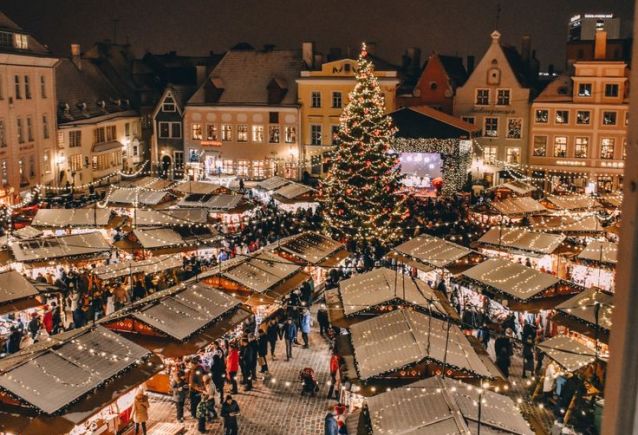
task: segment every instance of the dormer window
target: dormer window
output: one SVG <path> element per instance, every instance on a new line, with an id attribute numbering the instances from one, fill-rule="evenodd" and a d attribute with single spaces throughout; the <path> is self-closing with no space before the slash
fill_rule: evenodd
<path id="1" fill-rule="evenodd" d="M 4 47 L 11 48 L 13 47 L 13 36 L 11 33 L 7 32 L 0 32 L 0 47 Z"/>
<path id="2" fill-rule="evenodd" d="M 590 97 L 592 94 L 592 84 L 590 83 L 580 83 L 578 86 L 578 96 L 581 97 Z"/>
<path id="3" fill-rule="evenodd" d="M 106 104 L 104 100 L 99 100 L 101 101 L 97 101 L 99 102 L 97 103 L 99 107 L 103 110 L 105 110 Z"/>
<path id="4" fill-rule="evenodd" d="M 80 102 L 82 103 L 78 103 L 77 106 L 81 111 L 86 111 L 87 109 L 87 104 L 84 102 Z"/>
<path id="5" fill-rule="evenodd" d="M 28 39 L 27 35 L 23 34 L 19 34 L 18 33 L 14 34 L 14 44 L 15 48 L 20 49 L 28 49 Z"/>
<path id="6" fill-rule="evenodd" d="M 175 112 L 176 110 L 175 100 L 170 96 L 167 96 L 164 100 L 162 107 L 162 111 L 167 112 Z"/>

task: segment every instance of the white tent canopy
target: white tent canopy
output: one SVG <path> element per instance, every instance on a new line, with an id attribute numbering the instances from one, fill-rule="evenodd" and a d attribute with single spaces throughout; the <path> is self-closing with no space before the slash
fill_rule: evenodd
<path id="1" fill-rule="evenodd" d="M 579 253 L 577 257 L 579 259 L 600 262 L 598 263 L 617 264 L 618 244 L 606 241 L 598 241 L 594 240 L 587 245 L 584 250 Z"/>
<path id="2" fill-rule="evenodd" d="M 431 266 L 443 268 L 456 261 L 472 253 L 471 250 L 460 245 L 435 237 L 423 234 L 414 238 L 395 247 L 394 251 L 412 258 Z"/>
<path id="3" fill-rule="evenodd" d="M 221 275 L 240 284 L 253 291 L 261 293 L 270 289 L 285 279 L 291 276 L 300 270 L 301 266 L 297 265 L 271 253 L 267 252 L 261 252 L 234 264 L 223 271 Z"/>
<path id="4" fill-rule="evenodd" d="M 515 198 L 510 198 L 500 201 L 494 201 L 489 204 L 500 213 L 507 216 L 512 215 L 522 215 L 543 213 L 549 211 L 541 203 L 529 197 L 519 197 Z"/>
<path id="5" fill-rule="evenodd" d="M 33 219 L 31 224 L 33 227 L 48 228 L 81 227 L 104 227 L 108 225 L 111 213 L 111 210 L 107 208 L 89 208 L 85 209 L 39 209 Z"/>
<path id="6" fill-rule="evenodd" d="M 586 210 L 600 207 L 600 204 L 593 198 L 589 196 L 581 195 L 557 196 L 558 195 L 549 195 L 545 198 L 557 208 L 564 210 Z"/>
<path id="7" fill-rule="evenodd" d="M 17 261 L 44 261 L 55 258 L 70 257 L 74 257 L 86 255 L 91 255 L 109 252 L 111 247 L 107 241 L 99 231 L 89 233 L 39 239 L 29 241 L 15 242 L 10 245 L 13 255 Z"/>

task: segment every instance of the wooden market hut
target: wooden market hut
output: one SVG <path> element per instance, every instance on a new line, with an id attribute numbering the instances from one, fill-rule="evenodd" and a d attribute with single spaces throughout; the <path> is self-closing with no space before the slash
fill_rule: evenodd
<path id="1" fill-rule="evenodd" d="M 14 242 L 9 246 L 16 261 L 21 262 L 33 267 L 40 265 L 47 265 L 50 261 L 74 263 L 108 257 L 111 250 L 111 246 L 108 241 L 104 238 L 100 232 L 89 232 L 89 233 L 61 236 Z"/>
<path id="2" fill-rule="evenodd" d="M 331 324 L 336 327 L 347 328 L 353 324 L 377 315 L 383 314 L 404 307 L 409 307 L 421 313 L 431 315 L 440 319 L 453 319 L 456 323 L 459 319 L 458 313 L 452 308 L 444 294 L 431 288 L 423 280 L 386 268 L 378 268 L 365 273 L 353 275 L 351 278 L 341 281 L 338 288 L 325 291 L 326 303 Z"/>
<path id="3" fill-rule="evenodd" d="M 605 228 L 601 224 L 597 217 L 593 215 L 576 216 L 562 215 L 546 215 L 544 216 L 533 216 L 529 217 L 530 228 L 535 231 L 550 233 L 562 234 L 568 237 L 575 238 L 583 238 L 593 236 L 597 236 L 605 232 Z"/>
<path id="4" fill-rule="evenodd" d="M 236 223 L 240 222 L 249 216 L 256 205 L 247 200 L 243 195 L 237 194 L 188 194 L 178 202 L 178 206 L 185 208 L 191 207 L 207 209 L 210 217 L 217 219 L 225 223 Z"/>
<path id="5" fill-rule="evenodd" d="M 463 379 L 469 382 L 478 382 L 489 379 L 501 382 L 503 377 L 479 343 L 476 348 L 457 325 L 408 308 L 402 308 L 350 325 L 349 335 L 338 335 L 336 343 L 336 350 L 343 360 L 340 375 L 342 384 L 349 382 L 352 386 L 350 391 L 360 396 L 370 396 L 387 388 L 403 385 L 407 382 L 444 373 L 451 378 Z"/>
<path id="6" fill-rule="evenodd" d="M 609 266 L 614 268 L 617 262 L 618 248 L 618 244 L 612 242 L 595 240 L 592 241 L 578 254 L 576 258 L 584 262 Z"/>
<path id="7" fill-rule="evenodd" d="M 445 270 L 451 273 L 457 273 L 475 264 L 483 258 L 480 254 L 465 247 L 443 239 L 425 234 L 422 234 L 393 248 L 388 257 L 394 259 L 399 263 L 405 264 L 415 268 L 423 273 L 427 273 L 435 269 Z"/>
<path id="8" fill-rule="evenodd" d="M 31 226 L 37 229 L 64 229 L 68 228 L 72 229 L 85 228 L 105 228 L 109 226 L 113 215 L 111 209 L 107 208 L 87 208 L 83 209 L 39 209 L 31 222 Z"/>
<path id="9" fill-rule="evenodd" d="M 122 433 L 131 421 L 130 412 L 136 389 L 161 369 L 161 360 L 146 349 L 98 325 L 78 329 L 56 335 L 55 340 L 42 341 L 0 362 L 0 432 L 27 435 L 98 432 L 111 433 Z"/>
<path id="10" fill-rule="evenodd" d="M 263 317 L 266 317 L 274 312 L 287 295 L 301 286 L 303 282 L 309 279 L 309 275 L 302 271 L 302 267 L 271 252 L 262 250 L 249 256 L 240 257 L 221 263 L 218 268 L 214 268 L 200 275 L 200 281 L 223 290 L 244 301 Z"/>
<path id="11" fill-rule="evenodd" d="M 613 295 L 595 288 L 589 288 L 570 299 L 556 306 L 556 313 L 552 318 L 553 322 L 565 328 L 570 332 L 575 332 L 584 336 L 592 340 L 608 344 L 612 321 L 612 316 L 614 308 L 613 301 Z"/>
<path id="12" fill-rule="evenodd" d="M 535 270 L 518 263 L 512 262 L 499 258 L 491 258 L 471 268 L 452 278 L 452 282 L 475 292 L 485 294 L 493 300 L 514 311 L 522 311 L 537 312 L 542 309 L 552 309 L 558 304 L 568 299 L 573 295 L 580 292 L 585 288 L 560 279 L 553 275 Z"/>
<path id="13" fill-rule="evenodd" d="M 155 255 L 192 251 L 216 246 L 221 237 L 213 227 L 208 226 L 162 228 L 164 227 L 152 228 L 137 228 L 131 231 L 124 240 L 115 242 L 115 246 L 121 249 L 134 252 L 141 252 L 144 257 L 146 253 L 151 253 Z"/>
<path id="14" fill-rule="evenodd" d="M 304 266 L 304 271 L 313 278 L 315 289 L 319 290 L 323 288 L 327 277 L 327 272 L 332 268 L 339 266 L 342 261 L 347 258 L 350 254 L 343 243 L 335 241 L 332 239 L 316 232 L 308 231 L 288 237 L 279 240 L 271 245 L 275 253 L 280 256 L 297 264 Z"/>
<path id="15" fill-rule="evenodd" d="M 547 207 L 551 210 L 558 210 L 574 212 L 585 211 L 590 211 L 601 208 L 601 204 L 593 197 L 585 195 L 547 195 L 542 202 Z"/>
<path id="16" fill-rule="evenodd" d="M 598 200 L 605 208 L 613 210 L 620 208 L 622 205 L 623 200 L 623 196 L 622 192 L 617 194 L 612 194 L 600 196 L 599 195 Z"/>
<path id="17" fill-rule="evenodd" d="M 505 216 L 511 219 L 516 218 L 520 218 L 524 216 L 539 214 L 544 214 L 548 212 L 547 208 L 542 205 L 541 203 L 530 197 L 517 197 L 513 198 L 510 198 L 498 201 L 492 201 L 490 205 L 497 214 Z"/>
<path id="18" fill-rule="evenodd" d="M 58 292 L 58 289 L 50 285 L 30 280 L 16 271 L 12 270 L 0 273 L 0 315 L 11 313 L 15 313 L 46 304 L 46 296 Z"/>
<path id="19" fill-rule="evenodd" d="M 531 196 L 532 193 L 538 190 L 537 187 L 519 180 L 512 180 L 496 186 L 491 190 L 495 191 L 496 198 L 502 198 L 504 199 L 512 196 L 523 197 Z"/>
<path id="20" fill-rule="evenodd" d="M 171 255 L 162 255 L 138 261 L 134 260 L 125 261 L 113 264 L 99 266 L 91 271 L 100 282 L 104 282 L 116 279 L 128 277 L 136 277 L 161 272 L 169 273 L 174 270 L 183 266 L 182 257 L 178 254 Z"/>
<path id="21" fill-rule="evenodd" d="M 128 339 L 162 357 L 166 366 L 168 360 L 193 355 L 218 339 L 222 338 L 251 316 L 252 312 L 238 300 L 219 290 L 198 282 L 189 282 L 153 294 L 137 302 L 131 306 L 111 316 L 104 324 L 109 329 L 121 333 Z M 167 371 L 163 371 L 150 380 L 147 385 L 151 390 L 163 393 L 170 393 L 170 384 Z"/>
<path id="22" fill-rule="evenodd" d="M 106 198 L 109 204 L 119 207 L 136 207 L 140 206 L 147 207 L 162 207 L 174 199 L 173 195 L 168 191 L 162 190 L 159 191 L 130 188 L 115 188 L 108 193 Z"/>
<path id="23" fill-rule="evenodd" d="M 618 251 L 618 244 L 613 242 L 597 240 L 592 240 L 587 245 L 579 254 L 572 258 L 570 270 L 570 279 L 586 287 L 596 287 L 613 292 L 615 288 L 615 275 Z"/>
<path id="24" fill-rule="evenodd" d="M 169 209 L 137 209 L 130 218 L 130 224 L 136 227 L 172 227 L 195 226 L 208 225 L 208 210 L 203 208 L 173 208 Z"/>
<path id="25" fill-rule="evenodd" d="M 316 197 L 316 190 L 309 186 L 295 182 L 291 182 L 278 188 L 272 192 L 272 197 L 278 207 L 288 211 L 295 211 L 300 208 L 305 209 L 315 209 L 318 205 L 318 201 Z"/>
<path id="26" fill-rule="evenodd" d="M 451 434 L 474 434 L 478 433 L 508 435 L 530 435 L 534 433 L 527 422 L 523 417 L 519 408 L 510 397 L 485 389 L 476 388 L 457 380 L 436 376 L 393 389 L 365 399 L 363 407 L 351 413 L 346 420 L 346 426 L 350 435 L 377 435 L 391 433 L 440 435 Z M 483 402 L 481 408 L 475 405 L 479 401 Z"/>
<path id="27" fill-rule="evenodd" d="M 197 194 L 209 195 L 210 194 L 221 194 L 219 193 L 229 194 L 233 192 L 233 189 L 224 185 L 212 182 L 196 181 L 188 181 L 177 184 L 172 190 L 178 194 L 184 195 Z"/>

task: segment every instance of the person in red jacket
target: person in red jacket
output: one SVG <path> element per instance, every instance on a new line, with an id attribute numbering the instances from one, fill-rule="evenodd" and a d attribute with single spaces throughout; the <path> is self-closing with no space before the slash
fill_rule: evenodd
<path id="1" fill-rule="evenodd" d="M 51 335 L 53 330 L 53 313 L 51 308 L 47 305 L 45 305 L 45 311 L 43 315 L 42 322 L 46 331 L 47 331 L 48 335 Z"/>
<path id="2" fill-rule="evenodd" d="M 232 388 L 232 393 L 237 395 L 238 391 L 238 387 L 236 378 L 239 367 L 239 351 L 236 343 L 232 343 L 228 354 L 226 363 L 227 379 L 231 382 Z"/>
<path id="3" fill-rule="evenodd" d="M 330 360 L 329 365 L 331 382 L 330 380 L 330 387 L 328 393 L 328 397 L 329 399 L 333 397 L 333 394 L 335 394 L 335 399 L 338 401 L 339 391 L 336 387 L 337 379 L 337 374 L 339 370 L 340 366 L 340 358 L 338 354 L 333 350 Z"/>

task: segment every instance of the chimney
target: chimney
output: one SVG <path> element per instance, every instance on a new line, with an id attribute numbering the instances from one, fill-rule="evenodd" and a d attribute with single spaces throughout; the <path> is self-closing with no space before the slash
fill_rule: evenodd
<path id="1" fill-rule="evenodd" d="M 595 34 L 594 57 L 595 60 L 606 60 L 607 31 L 601 29 L 597 29 Z"/>
<path id="2" fill-rule="evenodd" d="M 315 53 L 313 59 L 313 64 L 316 69 L 321 69 L 321 67 L 323 63 L 323 58 L 322 54 L 318 53 Z"/>
<path id="3" fill-rule="evenodd" d="M 302 42 L 302 59 L 306 65 L 307 68 L 311 70 L 315 68 L 314 61 L 315 54 L 314 51 L 314 42 Z"/>
<path id="4" fill-rule="evenodd" d="M 521 43 L 521 57 L 523 62 L 527 65 L 529 62 L 531 58 L 531 38 L 529 34 L 526 34 L 522 36 Z"/>
<path id="5" fill-rule="evenodd" d="M 416 47 L 411 47 L 407 49 L 407 57 L 409 58 L 408 71 L 409 75 L 418 75 L 420 71 L 421 57 L 421 50 Z"/>
<path id="6" fill-rule="evenodd" d="M 374 55 L 376 54 L 377 44 L 376 42 L 367 42 L 366 45 L 366 47 L 368 54 Z"/>
<path id="7" fill-rule="evenodd" d="M 207 76 L 207 66 L 205 65 L 197 65 L 195 66 L 196 74 L 196 86 L 198 86 L 203 83 Z"/>
<path id="8" fill-rule="evenodd" d="M 473 72 L 475 65 L 475 57 L 472 55 L 468 55 L 467 58 L 467 63 L 466 67 L 468 76 Z"/>
<path id="9" fill-rule="evenodd" d="M 80 44 L 73 43 L 72 45 L 71 43 L 71 59 L 72 61 L 79 70 L 81 70 L 81 49 Z"/>

